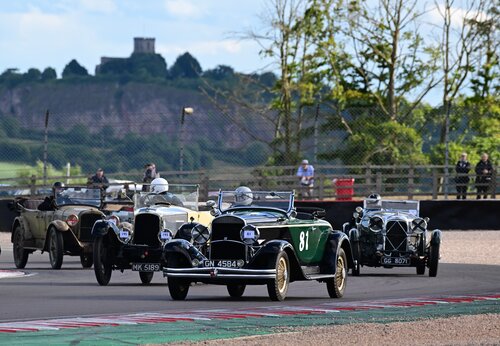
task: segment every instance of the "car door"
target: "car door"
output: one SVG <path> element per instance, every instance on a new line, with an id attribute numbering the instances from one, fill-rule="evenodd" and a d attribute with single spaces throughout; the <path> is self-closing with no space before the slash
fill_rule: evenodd
<path id="1" fill-rule="evenodd" d="M 302 265 L 318 265 L 323 257 L 325 245 L 329 232 L 328 233 L 329 227 L 315 221 L 297 220 L 291 222 L 289 228 L 293 247 Z"/>

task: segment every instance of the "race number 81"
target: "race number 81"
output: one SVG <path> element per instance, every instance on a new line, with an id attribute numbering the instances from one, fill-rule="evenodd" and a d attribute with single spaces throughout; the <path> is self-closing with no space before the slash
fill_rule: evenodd
<path id="1" fill-rule="evenodd" d="M 302 231 L 300 234 L 299 241 L 299 251 L 309 250 L 308 249 L 308 245 L 309 231 L 305 232 Z"/>

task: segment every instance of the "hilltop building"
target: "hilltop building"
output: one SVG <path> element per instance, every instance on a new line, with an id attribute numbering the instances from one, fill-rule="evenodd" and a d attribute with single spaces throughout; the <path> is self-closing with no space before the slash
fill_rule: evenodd
<path id="1" fill-rule="evenodd" d="M 134 37 L 134 49 L 132 54 L 155 54 L 155 38 L 150 38 Z M 95 75 L 99 74 L 101 66 L 109 62 L 114 61 L 125 61 L 129 58 L 106 57 L 101 57 L 101 60 L 100 64 L 96 66 L 95 71 Z"/>

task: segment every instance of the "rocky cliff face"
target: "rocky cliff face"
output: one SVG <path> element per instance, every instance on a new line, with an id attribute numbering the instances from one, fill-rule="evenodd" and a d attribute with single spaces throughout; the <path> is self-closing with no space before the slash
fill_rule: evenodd
<path id="1" fill-rule="evenodd" d="M 18 119 L 22 128 L 43 128 L 46 109 L 50 111 L 49 126 L 55 128 L 70 128 L 77 124 L 86 124 L 92 133 L 99 132 L 104 126 L 111 126 L 116 134 L 135 133 L 139 134 L 164 133 L 174 135 L 180 130 L 181 109 L 186 106 L 194 107 L 194 113 L 185 119 L 185 139 L 195 136 L 202 136 L 212 140 L 220 140 L 233 147 L 237 147 L 248 141 L 249 137 L 237 128 L 234 122 L 217 109 L 202 93 L 187 89 L 181 89 L 159 84 L 131 83 L 120 85 L 116 83 L 92 82 L 83 81 L 77 84 L 60 82 L 39 84 L 37 83 L 23 84 L 11 89 L 0 86 L 0 116 L 12 116 Z M 244 121 L 252 124 L 249 114 Z M 261 125 L 262 121 L 254 121 Z"/>

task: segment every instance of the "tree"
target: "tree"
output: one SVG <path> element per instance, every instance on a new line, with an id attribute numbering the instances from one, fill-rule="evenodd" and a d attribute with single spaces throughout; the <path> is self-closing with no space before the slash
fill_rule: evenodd
<path id="1" fill-rule="evenodd" d="M 202 69 L 199 63 L 190 53 L 186 52 L 178 57 L 170 69 L 169 72 L 170 77 L 175 78 L 198 78 L 202 73 Z"/>
<path id="2" fill-rule="evenodd" d="M 32 82 L 41 80 L 41 71 L 35 68 L 31 68 L 23 75 L 23 79 L 28 82 Z"/>
<path id="3" fill-rule="evenodd" d="M 50 67 L 46 67 L 48 68 L 45 68 L 41 75 L 41 80 L 44 81 L 54 80 L 57 79 L 57 74 L 54 68 Z"/>
<path id="4" fill-rule="evenodd" d="M 229 66 L 225 65 L 219 65 L 215 68 L 210 70 L 205 71 L 203 74 L 204 77 L 209 78 L 216 80 L 220 80 L 233 78 L 235 73 L 233 68 Z"/>
<path id="5" fill-rule="evenodd" d="M 88 71 L 82 66 L 74 59 L 73 59 L 66 65 L 62 73 L 62 75 L 63 79 L 73 77 L 79 77 L 88 76 Z"/>

